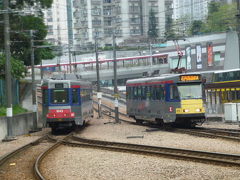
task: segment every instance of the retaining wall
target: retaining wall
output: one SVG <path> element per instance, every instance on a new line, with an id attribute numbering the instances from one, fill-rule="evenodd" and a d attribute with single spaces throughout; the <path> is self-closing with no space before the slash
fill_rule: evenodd
<path id="1" fill-rule="evenodd" d="M 33 121 L 34 113 L 32 112 L 28 113 L 27 113 L 16 115 L 14 115 L 12 119 L 12 135 L 15 136 L 26 134 L 28 134 L 31 129 L 32 129 L 33 125 Z M 5 117 L 0 117 L 0 141 L 4 139 L 7 135 L 7 118 Z"/>

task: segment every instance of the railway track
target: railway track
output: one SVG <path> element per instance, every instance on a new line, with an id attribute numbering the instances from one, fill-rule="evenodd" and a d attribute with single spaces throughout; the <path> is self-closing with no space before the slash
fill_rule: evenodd
<path id="1" fill-rule="evenodd" d="M 227 129 L 209 128 L 202 128 L 198 127 L 193 129 L 188 129 L 172 128 L 168 127 L 166 128 L 158 126 L 155 124 L 148 124 L 145 126 L 150 127 L 154 127 L 154 130 L 152 131 L 158 131 L 156 130 L 163 131 L 169 131 L 173 132 L 182 133 L 188 134 L 201 137 L 215 138 L 219 138 L 232 141 L 239 142 L 240 142 L 240 130 L 234 129 Z M 124 118 L 120 118 L 120 121 L 132 124 L 140 125 L 133 121 L 127 120 Z M 114 109 L 111 108 L 106 105 L 102 104 L 102 107 L 106 109 L 110 112 L 113 113 L 114 113 Z M 126 113 L 119 112 L 119 114 L 123 117 L 129 118 Z M 106 113 L 106 115 L 110 116 L 110 117 L 114 118 L 115 117 Z M 148 131 L 151 132 L 151 130 Z"/>
<path id="2" fill-rule="evenodd" d="M 36 140 L 21 147 L 5 155 L 0 158 L 0 179 L 16 179 L 16 177 L 20 177 L 23 179 L 35 179 L 33 169 L 28 167 L 33 167 L 35 161 L 36 156 L 37 156 L 52 144 L 47 141 L 47 135 L 44 135 Z"/>
<path id="3" fill-rule="evenodd" d="M 70 133 L 70 134 L 63 138 L 59 139 L 59 138 L 57 139 L 52 136 L 48 135 L 47 134 L 47 139 L 51 141 L 52 142 L 54 142 L 54 144 L 45 151 L 40 154 L 36 160 L 34 166 L 34 168 L 33 168 L 35 176 L 37 179 L 44 180 L 46 179 L 42 173 L 41 170 L 41 164 L 44 158 L 54 150 L 61 145 L 62 145 L 64 140 L 66 140 L 72 136 L 73 136 L 73 133 Z"/>
<path id="4" fill-rule="evenodd" d="M 74 146 L 88 148 L 104 149 L 105 150 L 125 152 L 132 153 L 140 154 L 157 156 L 164 157 L 170 157 L 176 159 L 188 160 L 193 161 L 208 163 L 210 163 L 227 166 L 240 166 L 240 155 L 219 153 L 200 151 L 196 151 L 184 149 L 170 148 L 144 145 L 132 144 L 126 143 L 112 142 L 82 138 L 77 136 L 72 136 L 72 140 L 74 140 L 70 142 L 68 141 L 63 141 L 64 144 Z"/>
<path id="5" fill-rule="evenodd" d="M 61 141 L 62 139 L 66 139 L 73 135 L 72 134 L 72 133 L 66 136 L 61 137 L 63 136 L 58 137 L 56 136 L 51 136 L 49 132 L 48 134 L 45 135 L 32 142 L 25 145 L 5 155 L 0 158 L 0 179 L 16 179 L 20 177 L 22 178 L 20 179 L 40 179 L 44 180 L 45 179 L 43 175 L 41 174 L 40 167 L 41 160 L 49 153 L 60 145 L 62 145 Z"/>

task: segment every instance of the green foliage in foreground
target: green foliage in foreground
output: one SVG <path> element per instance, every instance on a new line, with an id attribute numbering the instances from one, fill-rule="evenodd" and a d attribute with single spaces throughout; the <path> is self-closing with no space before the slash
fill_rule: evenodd
<path id="1" fill-rule="evenodd" d="M 15 59 L 12 56 L 11 61 L 11 73 L 14 78 L 19 79 L 24 78 L 25 74 L 26 74 L 27 70 L 22 61 Z M 1 55 L 0 56 L 0 79 L 5 79 L 5 56 Z"/>
<path id="2" fill-rule="evenodd" d="M 15 115 L 27 112 L 27 110 L 23 108 L 19 105 L 15 105 L 14 107 L 13 105 L 13 115 Z M 2 106 L 0 106 L 0 116 L 6 116 L 6 107 Z"/>

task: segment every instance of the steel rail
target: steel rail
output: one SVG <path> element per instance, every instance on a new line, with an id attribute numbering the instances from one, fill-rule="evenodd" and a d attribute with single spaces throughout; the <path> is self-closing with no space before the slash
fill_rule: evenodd
<path id="1" fill-rule="evenodd" d="M 239 130 L 232 130 L 226 131 L 225 129 L 225 133 L 223 130 L 219 130 L 216 128 L 212 129 L 214 128 L 207 129 L 209 128 L 186 129 L 172 128 L 171 131 L 183 133 L 187 133 L 188 134 L 206 137 L 219 138 L 233 141 L 240 142 L 240 132 L 237 131 Z M 113 110 L 112 108 L 107 106 L 107 105 L 102 104 L 102 108 L 103 107 L 113 112 Z M 137 126 L 137 123 L 123 119 L 120 120 L 127 123 L 136 124 Z M 128 117 L 125 113 L 119 112 L 122 116 Z M 159 126 L 159 130 L 163 130 L 165 129 L 161 129 Z M 111 117 L 113 117 L 107 114 L 105 114 Z M 169 131 L 169 130 L 170 129 L 166 130 Z"/>
<path id="2" fill-rule="evenodd" d="M 2 156 L 1 158 L 0 156 L 0 166 L 1 166 L 8 160 L 13 157 L 17 154 L 24 151 L 25 150 L 33 146 L 34 146 L 47 138 L 47 135 L 45 135 L 41 137 L 36 140 L 25 145 L 7 154 Z"/>
<path id="3" fill-rule="evenodd" d="M 162 156 L 170 157 L 185 160 L 197 161 L 202 162 L 210 162 L 215 164 L 231 166 L 240 166 L 240 155 L 234 154 L 230 154 L 218 153 L 202 151 L 197 151 L 185 149 L 182 149 L 163 147 L 144 145 L 132 144 L 126 143 L 112 142 L 97 140 L 93 140 L 79 137 L 75 136 L 72 136 L 72 140 L 77 142 L 61 141 L 66 145 L 77 146 L 91 148 L 103 149 L 107 150 L 120 151 L 140 154 L 144 154 Z"/>
<path id="4" fill-rule="evenodd" d="M 62 145 L 62 140 L 57 140 L 49 136 L 46 138 L 48 138 L 52 141 L 56 141 L 55 144 L 42 153 L 40 154 L 42 155 L 38 156 L 37 160 L 35 161 L 34 168 L 34 173 L 36 178 L 41 180 L 45 180 L 45 178 L 42 174 L 40 170 L 40 167 L 41 163 L 46 156 L 51 152 L 61 145 Z M 71 137 L 73 133 L 70 133 L 70 134 L 63 138 L 63 139 L 67 139 Z"/>
<path id="5" fill-rule="evenodd" d="M 198 129 L 175 129 L 174 131 L 176 132 L 185 133 L 197 136 L 210 137 L 215 138 L 219 138 L 233 141 L 240 142 L 240 137 L 236 137 L 236 134 L 232 135 L 234 134 L 227 133 L 229 134 L 225 133 L 226 134 L 222 135 L 224 133 L 216 131 L 208 130 L 207 129 L 203 131 Z"/>

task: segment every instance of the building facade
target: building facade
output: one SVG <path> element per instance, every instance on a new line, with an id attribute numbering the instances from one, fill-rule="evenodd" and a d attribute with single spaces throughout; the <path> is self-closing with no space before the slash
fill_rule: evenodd
<path id="1" fill-rule="evenodd" d="M 162 37 L 165 32 L 165 27 L 166 11 L 168 15 L 172 12 L 165 9 L 171 7 L 172 0 L 128 0 L 130 1 L 122 0 L 73 0 L 73 37 L 74 41 L 75 49 L 80 50 L 88 49 L 94 47 L 95 37 L 96 37 L 100 46 L 112 46 L 112 40 L 113 32 L 116 36 L 117 44 L 122 42 L 127 39 L 137 37 L 147 37 L 148 35 L 149 13 L 152 9 L 156 18 L 157 27 L 158 33 L 158 37 Z"/>
<path id="2" fill-rule="evenodd" d="M 60 46 L 68 45 L 69 41 L 68 36 L 69 31 L 68 26 L 69 28 L 68 21 L 67 10 L 69 6 L 67 5 L 67 1 L 65 0 L 53 0 L 53 2 L 52 7 L 48 9 L 43 11 L 44 13 L 44 21 L 48 28 L 48 33 L 46 39 L 47 39 L 51 42 L 56 45 L 62 45 Z"/>
<path id="3" fill-rule="evenodd" d="M 212 0 L 173 0 L 173 19 L 176 20 L 183 18 L 189 18 L 188 20 L 192 21 L 195 20 L 203 20 L 206 18 L 208 11 L 208 3 Z"/>

